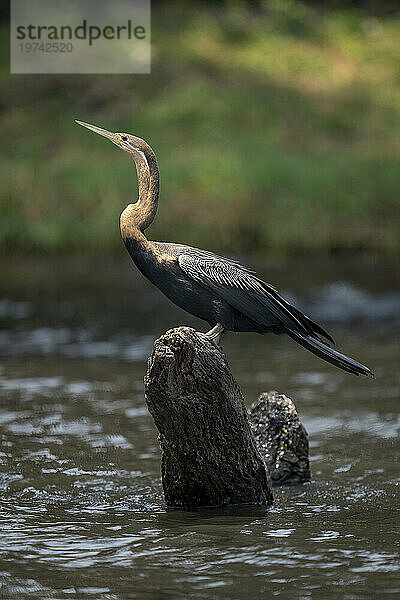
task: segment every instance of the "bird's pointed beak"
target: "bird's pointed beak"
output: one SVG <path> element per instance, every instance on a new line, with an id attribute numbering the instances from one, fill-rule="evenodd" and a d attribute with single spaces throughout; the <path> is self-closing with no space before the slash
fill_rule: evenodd
<path id="1" fill-rule="evenodd" d="M 76 123 L 87 128 L 100 135 L 109 139 L 113 142 L 118 144 L 120 141 L 119 136 L 115 133 L 106 130 L 96 126 L 77 120 L 75 120 Z"/>

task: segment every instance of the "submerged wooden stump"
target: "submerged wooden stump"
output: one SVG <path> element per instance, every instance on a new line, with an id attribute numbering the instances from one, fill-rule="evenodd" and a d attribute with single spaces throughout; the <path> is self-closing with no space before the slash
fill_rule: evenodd
<path id="1" fill-rule="evenodd" d="M 276 463 L 286 466 L 278 472 L 286 479 L 291 479 L 285 470 L 288 463 L 288 455 L 283 462 L 280 446 L 275 453 L 269 442 L 267 421 L 260 407 L 263 400 L 259 400 L 248 416 L 239 387 L 232 375 L 224 355 L 202 334 L 188 327 L 179 327 L 168 331 L 155 341 L 145 378 L 145 395 L 147 404 L 157 426 L 162 454 L 162 482 L 167 506 L 191 509 L 200 507 L 245 504 L 271 504 L 273 499 L 270 472 L 277 472 Z M 278 403 L 268 400 L 269 405 L 275 405 L 275 413 L 279 412 Z M 270 440 L 282 439 L 282 430 L 279 437 L 275 432 Z"/>
<path id="2" fill-rule="evenodd" d="M 294 403 L 286 396 L 275 391 L 262 393 L 257 401 L 249 408 L 249 415 L 252 431 L 259 451 L 268 469 L 273 485 L 291 484 L 302 483 L 310 480 L 309 450 L 308 435 L 298 416 Z"/>

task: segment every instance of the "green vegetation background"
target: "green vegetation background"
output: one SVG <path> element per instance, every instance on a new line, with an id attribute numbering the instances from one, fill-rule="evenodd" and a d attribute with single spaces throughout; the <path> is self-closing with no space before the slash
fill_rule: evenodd
<path id="1" fill-rule="evenodd" d="M 256 8 L 239 2 L 213 5 L 196 3 L 154 4 L 152 12 L 152 74 L 128 76 L 9 75 L 8 21 L 2 20 L 1 126 L 0 251 L 4 253 L 22 252 L 55 253 L 113 251 L 120 247 L 118 215 L 126 204 L 137 199 L 136 176 L 128 157 L 103 139 L 74 124 L 76 118 L 113 130 L 130 132 L 146 139 L 156 152 L 161 170 L 161 196 L 159 213 L 149 235 L 155 239 L 181 241 L 227 253 L 289 253 L 362 249 L 369 252 L 392 254 L 399 249 L 400 144 L 400 19 L 396 13 L 378 14 L 359 8 L 324 9 L 290 0 L 261 1 Z"/>

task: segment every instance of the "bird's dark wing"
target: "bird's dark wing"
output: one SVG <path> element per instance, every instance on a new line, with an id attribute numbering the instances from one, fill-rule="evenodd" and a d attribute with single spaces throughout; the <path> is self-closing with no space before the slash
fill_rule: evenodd
<path id="1" fill-rule="evenodd" d="M 273 287 L 259 279 L 252 272 L 233 260 L 221 257 L 209 252 L 193 248 L 185 248 L 177 258 L 181 269 L 186 275 L 201 284 L 213 288 L 216 293 L 233 307 L 254 321 L 261 328 L 267 330 L 273 328 L 292 331 L 308 335 L 320 335 L 333 343 L 333 339 L 319 326 L 286 301 Z"/>

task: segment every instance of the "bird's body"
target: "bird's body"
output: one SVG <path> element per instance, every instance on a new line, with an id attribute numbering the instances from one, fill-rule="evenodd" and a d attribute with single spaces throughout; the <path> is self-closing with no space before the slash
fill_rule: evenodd
<path id="1" fill-rule="evenodd" d="M 208 322 L 212 328 L 206 335 L 217 343 L 224 331 L 286 334 L 316 355 L 346 371 L 356 374 L 373 375 L 367 367 L 333 349 L 327 342 L 333 343 L 332 338 L 318 325 L 284 299 L 273 287 L 259 279 L 255 274 L 236 261 L 218 256 L 211 252 L 176 243 L 149 241 L 143 232 L 152 222 L 157 212 L 159 192 L 159 174 L 157 162 L 153 151 L 145 141 L 129 134 L 112 133 L 94 126 L 77 122 L 109 139 L 132 156 L 135 162 L 138 176 L 139 198 L 136 203 L 128 205 L 122 213 L 120 220 L 121 233 L 126 247 L 135 264 L 144 276 L 156 286 L 174 303 L 195 316 Z"/>
<path id="2" fill-rule="evenodd" d="M 206 251 L 179 244 L 171 243 L 146 241 L 145 243 L 134 238 L 125 238 L 124 242 L 127 249 L 134 262 L 143 275 L 156 286 L 173 302 L 181 308 L 197 317 L 206 321 L 213 327 L 219 323 L 228 331 L 261 331 L 257 325 L 225 301 L 212 287 L 204 285 L 186 273 L 181 265 L 188 261 L 206 259 L 220 262 L 224 261 L 231 266 L 236 264 Z"/>
<path id="3" fill-rule="evenodd" d="M 173 302 L 181 308 L 206 321 L 212 326 L 217 323 L 211 316 L 217 312 L 217 300 L 211 290 L 203 290 L 199 284 L 186 276 L 179 266 L 179 256 L 184 253 L 184 246 L 171 243 L 150 242 L 144 247 L 139 243 L 131 238 L 126 238 L 124 242 L 127 249 L 134 262 L 143 275 L 156 286 Z"/>

